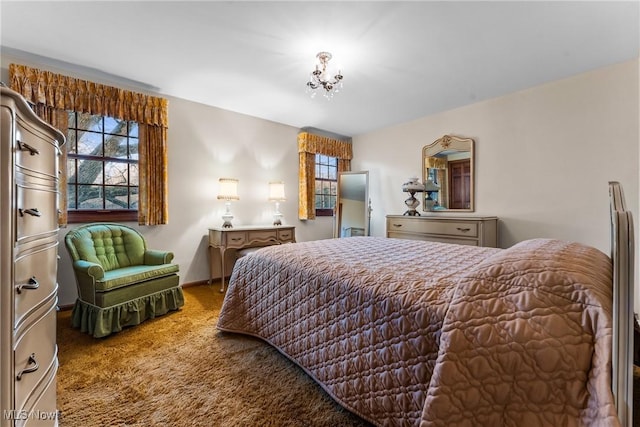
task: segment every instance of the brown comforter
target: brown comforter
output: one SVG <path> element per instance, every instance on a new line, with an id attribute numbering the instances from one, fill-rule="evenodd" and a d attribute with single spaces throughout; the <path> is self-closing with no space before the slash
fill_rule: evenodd
<path id="1" fill-rule="evenodd" d="M 266 247 L 237 261 L 218 323 L 219 330 L 255 335 L 267 341 L 300 366 L 342 405 L 377 425 L 468 426 L 538 426 L 619 425 L 610 389 L 611 301 L 611 260 L 597 249 L 553 240 L 528 240 L 506 250 L 372 237 L 353 237 Z"/>

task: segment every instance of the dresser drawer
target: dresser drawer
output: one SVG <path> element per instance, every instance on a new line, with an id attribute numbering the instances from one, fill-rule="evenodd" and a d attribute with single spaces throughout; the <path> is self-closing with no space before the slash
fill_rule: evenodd
<path id="1" fill-rule="evenodd" d="M 283 242 L 291 242 L 295 240 L 294 238 L 294 234 L 293 230 L 289 229 L 285 230 L 277 230 L 278 241 L 279 240 Z"/>
<path id="2" fill-rule="evenodd" d="M 276 241 L 277 237 L 276 230 L 258 230 L 254 231 L 248 231 L 248 241 L 253 242 L 265 242 Z"/>
<path id="3" fill-rule="evenodd" d="M 15 154 L 16 158 L 16 165 L 33 171 L 37 171 L 53 177 L 57 177 L 57 154 L 58 150 L 52 139 L 26 123 L 19 121 L 17 127 Z"/>
<path id="4" fill-rule="evenodd" d="M 244 245 L 247 241 L 247 233 L 243 231 L 232 231 L 225 234 L 227 247 L 233 248 L 234 247 L 240 247 Z"/>
<path id="5" fill-rule="evenodd" d="M 17 191 L 17 220 L 16 239 L 19 241 L 25 238 L 52 231 L 58 229 L 57 192 L 49 189 L 42 189 L 24 186 L 18 186 Z"/>
<path id="6" fill-rule="evenodd" d="M 57 411 L 56 392 L 56 383 L 57 359 L 52 366 L 48 375 L 44 379 L 43 390 L 34 390 L 35 402 L 31 405 L 31 399 L 26 403 L 30 406 L 23 408 L 30 416 L 24 422 L 23 427 L 39 427 L 57 425 L 56 422 L 59 421 L 59 412 Z M 16 427 L 20 427 L 20 423 L 16 423 Z"/>
<path id="7" fill-rule="evenodd" d="M 478 237 L 478 227 L 477 223 L 460 221 L 444 221 L 416 220 L 401 218 L 388 218 L 388 228 L 389 232 L 424 233 L 429 234 L 439 234 L 451 236 L 474 237 Z"/>
<path id="8" fill-rule="evenodd" d="M 24 319 L 27 316 L 34 310 L 49 296 L 55 291 L 57 279 L 56 277 L 57 263 L 57 242 L 53 245 L 40 249 L 38 248 L 16 260 L 15 268 L 14 317 L 14 328 L 17 329 Z"/>
<path id="9" fill-rule="evenodd" d="M 56 322 L 55 299 L 54 302 L 45 313 L 18 338 L 15 347 L 14 371 L 15 387 L 15 408 L 23 408 L 32 391 L 41 381 L 51 365 L 55 364 L 56 352 Z"/>

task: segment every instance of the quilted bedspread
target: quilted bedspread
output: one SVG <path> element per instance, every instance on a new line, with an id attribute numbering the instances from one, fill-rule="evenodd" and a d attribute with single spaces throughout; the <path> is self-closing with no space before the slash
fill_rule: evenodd
<path id="1" fill-rule="evenodd" d="M 595 249 L 580 244 L 541 239 L 526 241 L 505 250 L 428 242 L 370 237 L 351 237 L 266 247 L 237 260 L 218 322 L 219 330 L 255 335 L 269 342 L 302 368 L 343 406 L 378 426 L 619 426 L 610 389 L 612 309 L 612 273 L 610 257 Z"/>

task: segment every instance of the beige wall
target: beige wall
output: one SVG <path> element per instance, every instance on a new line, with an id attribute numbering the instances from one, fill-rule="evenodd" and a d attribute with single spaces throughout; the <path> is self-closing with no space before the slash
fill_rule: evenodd
<path id="1" fill-rule="evenodd" d="M 371 235 L 384 236 L 384 215 L 403 213 L 405 195 L 399 188 L 410 176 L 420 176 L 421 148 L 448 133 L 476 139 L 476 214 L 500 217 L 500 246 L 507 247 L 521 240 L 536 237 L 551 237 L 579 241 L 609 252 L 607 181 L 616 179 L 623 184 L 628 204 L 638 219 L 639 157 L 638 60 L 595 71 L 364 135 L 355 136 L 352 170 L 370 170 L 370 195 L 372 202 Z M 297 220 L 297 183 L 298 163 L 295 128 L 175 98 L 169 98 L 169 184 L 170 222 L 167 226 L 141 227 L 150 247 L 174 251 L 181 270 L 181 283 L 197 282 L 208 278 L 207 227 L 220 225 L 223 204 L 216 199 L 217 179 L 224 176 L 239 178 L 240 201 L 233 204 L 234 224 L 270 224 L 273 205 L 267 202 L 268 182 L 276 179 L 285 181 L 288 200 L 281 205 L 285 223 L 295 225 L 298 241 L 331 238 L 333 222 L 330 217 L 305 222 Z M 62 247 L 59 274 L 61 304 L 72 304 L 75 298 L 75 285 L 67 252 Z M 1 79 L 7 81 L 7 65 L 13 61 L 35 66 L 45 66 L 24 60 L 1 56 Z M 52 69 L 82 78 L 90 77 Z"/>
<path id="2" fill-rule="evenodd" d="M 471 105 L 354 138 L 354 169 L 370 171 L 370 193 L 373 206 L 372 235 L 385 235 L 385 214 L 403 213 L 405 195 L 399 188 L 410 176 L 421 176 L 421 148 L 446 134 L 475 138 L 476 143 L 476 215 L 495 215 L 500 218 L 499 245 L 505 248 L 528 238 L 547 237 L 582 242 L 596 247 L 608 254 L 610 250 L 608 190 L 608 181 L 615 180 L 622 182 L 628 206 L 638 219 L 639 191 L 639 132 L 638 59 Z"/>

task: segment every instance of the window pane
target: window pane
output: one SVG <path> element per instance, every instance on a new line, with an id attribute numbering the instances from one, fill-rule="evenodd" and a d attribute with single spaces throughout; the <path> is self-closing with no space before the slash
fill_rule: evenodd
<path id="1" fill-rule="evenodd" d="M 105 157 L 128 159 L 127 138 L 120 136 L 105 135 Z"/>
<path id="2" fill-rule="evenodd" d="M 328 181 L 322 181 L 322 194 L 327 195 L 331 194 L 331 183 Z"/>
<path id="3" fill-rule="evenodd" d="M 129 192 L 128 187 L 124 186 L 104 186 L 105 196 L 105 209 L 128 209 L 128 196 Z"/>
<path id="4" fill-rule="evenodd" d="M 337 168 L 338 163 L 338 159 L 335 157 L 328 157 L 329 162 L 328 160 L 329 165 L 330 165 Z"/>
<path id="5" fill-rule="evenodd" d="M 67 162 L 67 182 L 71 184 L 76 182 L 76 160 L 74 159 L 68 159 Z"/>
<path id="6" fill-rule="evenodd" d="M 138 123 L 136 122 L 129 122 L 129 136 L 131 137 L 138 138 Z"/>
<path id="7" fill-rule="evenodd" d="M 78 160 L 78 175 L 76 181 L 80 184 L 102 184 L 103 180 L 103 175 L 102 170 L 103 164 L 101 161 L 87 160 Z"/>
<path id="8" fill-rule="evenodd" d="M 72 111 L 69 111 L 68 114 L 68 127 L 71 128 L 76 128 L 76 113 Z"/>
<path id="9" fill-rule="evenodd" d="M 337 169 L 334 167 L 328 167 L 328 178 L 332 180 L 337 180 Z"/>
<path id="10" fill-rule="evenodd" d="M 79 139 L 77 145 L 78 154 L 82 155 L 103 156 L 102 145 L 102 134 L 91 132 L 79 132 Z"/>
<path id="11" fill-rule="evenodd" d="M 66 148 L 68 153 L 76 154 L 76 131 L 70 129 L 67 134 L 66 137 Z"/>
<path id="12" fill-rule="evenodd" d="M 139 168 L 138 164 L 129 164 L 129 185 L 134 186 L 138 186 L 139 184 Z"/>
<path id="13" fill-rule="evenodd" d="M 129 187 L 130 197 L 130 209 L 138 209 L 138 194 L 139 192 L 138 187 Z"/>
<path id="14" fill-rule="evenodd" d="M 139 154 L 138 150 L 139 146 L 139 140 L 136 138 L 130 138 L 129 141 L 129 158 L 133 160 L 139 160 Z"/>
<path id="15" fill-rule="evenodd" d="M 77 209 L 103 209 L 103 199 L 102 186 L 78 186 L 78 204 Z"/>
<path id="16" fill-rule="evenodd" d="M 92 115 L 85 113 L 77 113 L 78 118 L 77 129 L 89 130 L 97 132 L 103 132 L 102 116 L 98 115 Z"/>
<path id="17" fill-rule="evenodd" d="M 104 167 L 105 175 L 105 185 L 127 185 L 128 181 L 128 164 L 119 162 L 105 162 L 105 169 Z"/>
<path id="18" fill-rule="evenodd" d="M 76 209 L 76 200 L 75 196 L 76 190 L 76 185 L 70 184 L 67 187 L 68 205 L 68 209 Z"/>
<path id="19" fill-rule="evenodd" d="M 127 121 L 105 116 L 104 119 L 104 132 L 107 133 L 121 135 L 127 135 Z"/>

